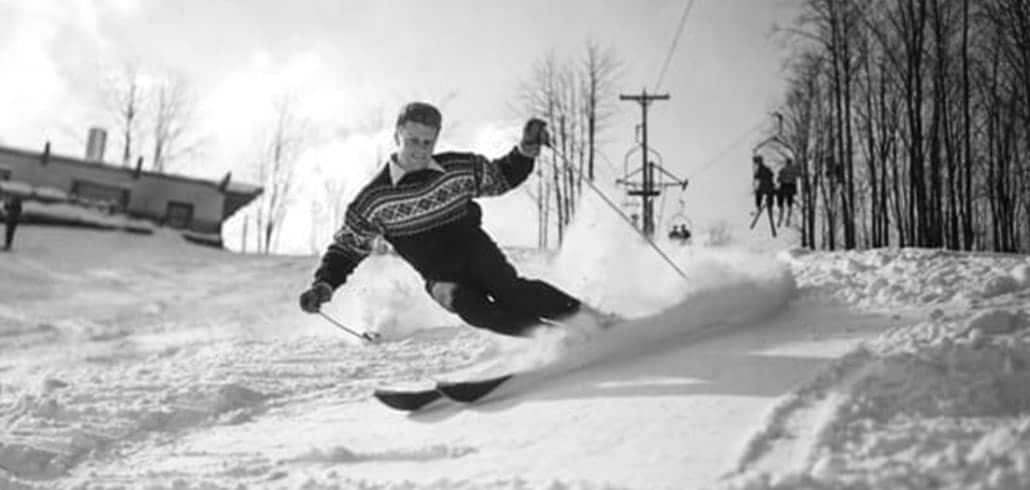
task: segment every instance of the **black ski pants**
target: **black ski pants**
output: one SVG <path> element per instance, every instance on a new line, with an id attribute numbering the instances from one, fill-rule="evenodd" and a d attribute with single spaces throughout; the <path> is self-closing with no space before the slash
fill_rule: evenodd
<path id="1" fill-rule="evenodd" d="M 12 245 L 14 236 L 18 223 L 16 220 L 7 220 L 5 224 L 5 238 L 4 249 L 10 249 Z"/>
<path id="2" fill-rule="evenodd" d="M 482 229 L 471 235 L 463 276 L 456 281 L 449 304 L 434 295 L 434 299 L 447 309 L 457 314 L 468 324 L 506 335 L 517 336 L 527 333 L 530 327 L 538 325 L 542 318 L 558 318 L 576 311 L 580 304 L 578 300 L 546 282 L 522 278 L 493 241 Z M 435 281 L 427 281 L 426 287 L 432 296 Z"/>

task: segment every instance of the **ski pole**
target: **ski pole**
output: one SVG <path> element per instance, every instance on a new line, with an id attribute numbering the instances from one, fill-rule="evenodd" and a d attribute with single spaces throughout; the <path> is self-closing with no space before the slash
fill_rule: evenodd
<path id="1" fill-rule="evenodd" d="M 582 172 L 573 165 L 568 164 L 569 161 L 563 152 L 549 144 L 545 144 L 562 160 L 563 167 L 574 170 L 582 181 L 583 181 L 610 207 L 634 230 L 684 279 L 686 280 L 687 276 L 683 270 L 675 264 L 661 248 L 649 237 L 644 232 L 637 228 L 631 219 L 624 213 L 599 189 L 594 184 L 591 180 L 583 178 Z"/>
<path id="2" fill-rule="evenodd" d="M 380 334 L 373 332 L 358 332 L 346 326 L 333 318 L 324 312 L 320 310 L 317 312 L 324 318 L 335 326 L 352 335 L 357 337 L 370 344 L 377 344 L 381 338 Z M 400 359 L 394 359 L 403 365 L 412 373 L 419 373 L 425 371 L 425 369 L 417 369 L 413 364 L 406 360 Z"/>
<path id="3" fill-rule="evenodd" d="M 350 334 L 372 344 L 377 343 L 380 339 L 380 334 L 373 332 L 358 332 L 346 326 L 319 309 L 319 314 L 333 325 Z"/>

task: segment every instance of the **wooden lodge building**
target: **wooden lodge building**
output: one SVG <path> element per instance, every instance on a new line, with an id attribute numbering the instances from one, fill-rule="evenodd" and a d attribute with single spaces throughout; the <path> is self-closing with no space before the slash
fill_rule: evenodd
<path id="1" fill-rule="evenodd" d="M 49 142 L 40 152 L 0 145 L 0 180 L 18 181 L 36 188 L 52 188 L 66 193 L 75 200 L 104 204 L 112 210 L 136 218 L 147 219 L 161 225 L 202 234 L 220 235 L 222 224 L 238 210 L 248 204 L 261 194 L 263 189 L 259 186 L 231 181 L 231 172 L 219 181 L 215 181 L 143 170 L 141 158 L 134 168 L 106 164 L 102 161 L 105 133 L 101 129 L 91 128 L 85 159 L 50 153 Z"/>

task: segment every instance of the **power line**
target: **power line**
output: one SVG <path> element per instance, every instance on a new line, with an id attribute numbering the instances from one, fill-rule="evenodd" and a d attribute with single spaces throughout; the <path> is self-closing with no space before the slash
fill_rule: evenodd
<path id="1" fill-rule="evenodd" d="M 694 0 L 689 0 L 681 18 L 675 37 L 666 57 L 654 90 L 657 92 L 661 87 L 662 82 L 669 66 L 673 55 L 678 45 L 679 40 L 686 24 L 687 19 L 694 3 Z"/>
<path id="2" fill-rule="evenodd" d="M 558 156 L 565 168 L 571 169 L 577 174 L 581 181 L 583 181 L 617 214 L 635 231 L 641 236 L 662 259 L 684 279 L 688 278 L 685 272 L 654 242 L 651 236 L 638 228 L 631 218 L 628 217 L 602 190 L 597 187 L 593 181 L 584 178 L 582 172 L 573 165 L 570 165 L 570 161 L 566 155 L 559 149 L 552 146 L 548 145 L 551 151 Z"/>
<path id="3" fill-rule="evenodd" d="M 596 154 L 601 156 L 603 158 L 613 175 L 618 176 L 620 175 L 619 169 L 615 165 L 610 159 L 605 152 L 601 151 L 597 151 Z"/>
<path id="4" fill-rule="evenodd" d="M 741 143 L 745 138 L 755 131 L 761 128 L 764 123 L 765 116 L 762 116 L 757 123 L 742 133 L 731 143 L 721 151 L 718 155 L 701 167 L 698 171 L 694 172 L 690 178 L 692 180 L 698 175 L 702 173 L 718 162 Z"/>

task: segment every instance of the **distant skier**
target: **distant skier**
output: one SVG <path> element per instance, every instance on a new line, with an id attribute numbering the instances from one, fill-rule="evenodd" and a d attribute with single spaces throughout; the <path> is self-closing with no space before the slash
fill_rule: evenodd
<path id="1" fill-rule="evenodd" d="M 674 240 L 685 241 L 689 240 L 691 238 L 692 234 L 686 226 L 685 224 L 681 224 L 673 226 L 668 235 L 669 238 Z"/>
<path id="2" fill-rule="evenodd" d="M 776 229 L 773 216 L 773 201 L 775 193 L 775 187 L 773 181 L 773 173 L 771 169 L 765 165 L 762 156 L 756 154 L 753 158 L 754 169 L 753 178 L 753 190 L 755 197 L 755 205 L 756 209 L 753 214 L 753 218 L 750 225 L 752 229 L 760 218 L 763 209 L 767 210 L 771 234 L 774 238 L 776 235 Z"/>
<path id="3" fill-rule="evenodd" d="M 756 155 L 753 157 L 754 169 L 753 180 L 754 184 L 753 188 L 755 197 L 755 203 L 756 213 L 761 212 L 763 208 L 768 208 L 771 215 L 771 210 L 775 193 L 774 176 L 773 171 L 765 164 L 762 155 Z"/>
<path id="4" fill-rule="evenodd" d="M 800 168 L 792 159 L 787 158 L 784 165 L 780 169 L 777 174 L 778 186 L 776 193 L 777 206 L 779 209 L 778 226 L 783 226 L 784 210 L 787 212 L 786 221 L 788 227 L 790 224 L 790 220 L 794 203 L 794 198 L 797 192 L 796 180 L 800 177 Z"/>
<path id="5" fill-rule="evenodd" d="M 12 245 L 16 229 L 19 223 L 22 211 L 22 201 L 20 197 L 16 195 L 11 195 L 5 201 L 4 205 L 5 239 L 4 250 L 10 250 Z"/>
<path id="6" fill-rule="evenodd" d="M 316 313 L 370 252 L 373 240 L 381 236 L 424 277 L 426 290 L 444 308 L 458 315 L 468 324 L 506 335 L 518 336 L 526 334 L 544 318 L 565 323 L 594 322 L 600 316 L 575 298 L 544 282 L 522 278 L 494 242 L 481 227 L 481 209 L 474 198 L 500 195 L 518 186 L 532 173 L 535 159 L 550 138 L 544 121 L 534 118 L 524 124 L 520 143 L 502 157 L 492 160 L 479 154 L 452 152 L 432 154 L 442 126 L 442 117 L 438 109 L 428 103 L 414 102 L 404 106 L 397 117 L 394 137 L 398 152 L 391 155 L 382 170 L 362 189 L 348 206 L 344 221 L 314 274 L 314 283 L 300 297 L 300 305 L 304 312 Z"/>

